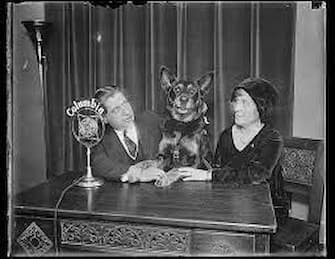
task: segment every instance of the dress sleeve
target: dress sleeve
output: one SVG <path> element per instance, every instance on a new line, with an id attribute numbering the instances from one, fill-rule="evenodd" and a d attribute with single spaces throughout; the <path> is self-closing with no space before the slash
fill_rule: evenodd
<path id="1" fill-rule="evenodd" d="M 215 162 L 221 162 L 213 171 L 212 178 L 214 182 L 218 182 L 235 185 L 246 184 L 255 184 L 260 183 L 271 177 L 271 174 L 278 161 L 282 151 L 283 145 L 283 140 L 279 132 L 270 129 L 262 138 L 254 149 L 237 159 L 232 156 L 223 163 L 220 161 Z M 223 154 L 216 155 L 216 159 L 225 159 Z M 224 150 L 219 145 L 224 143 L 220 142 L 218 144 L 218 150 Z"/>
<path id="2" fill-rule="evenodd" d="M 270 178 L 273 170 L 277 163 L 281 155 L 283 146 L 283 140 L 280 134 L 276 131 L 271 131 L 263 140 L 260 145 L 253 154 L 251 152 L 251 158 L 248 162 L 243 169 L 246 170 L 251 183 L 258 183 Z"/>
<path id="3" fill-rule="evenodd" d="M 220 136 L 215 150 L 214 157 L 212 161 L 212 167 L 215 168 L 219 168 L 226 165 L 229 161 L 230 160 L 230 156 L 228 150 L 229 133 L 228 129 L 224 131 L 223 131 Z"/>
<path id="4" fill-rule="evenodd" d="M 211 164 L 213 160 L 213 155 L 212 146 L 210 143 L 210 139 L 211 139 L 207 130 L 204 130 L 203 136 L 200 140 L 200 154 L 202 154 L 202 158 L 203 160 L 200 167 L 198 168 L 203 169 L 212 169 L 212 165 Z"/>

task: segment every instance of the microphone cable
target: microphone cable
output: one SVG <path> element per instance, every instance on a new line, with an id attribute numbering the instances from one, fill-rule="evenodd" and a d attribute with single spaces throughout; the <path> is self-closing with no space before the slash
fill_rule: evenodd
<path id="1" fill-rule="evenodd" d="M 59 253 L 59 249 L 57 235 L 57 216 L 58 208 L 63 198 L 67 191 L 83 179 L 83 178 L 87 176 L 85 175 L 76 180 L 65 188 L 62 192 L 60 196 L 57 201 L 55 208 L 54 215 L 54 221 L 53 219 L 54 227 L 54 235 L 55 249 L 56 255 L 57 257 Z"/>

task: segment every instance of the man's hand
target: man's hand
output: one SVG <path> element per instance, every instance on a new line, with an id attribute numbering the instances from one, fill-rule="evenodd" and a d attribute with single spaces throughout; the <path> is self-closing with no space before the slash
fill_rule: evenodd
<path id="1" fill-rule="evenodd" d="M 151 160 L 146 160 L 134 165 L 129 167 L 128 171 L 121 177 L 121 181 L 124 182 L 134 183 L 137 182 L 149 182 L 154 181 L 163 177 L 164 177 L 165 173 L 164 171 L 160 169 L 155 167 L 155 163 L 150 161 Z"/>
<path id="2" fill-rule="evenodd" d="M 139 181 L 142 182 L 149 182 L 154 181 L 163 177 L 164 177 L 165 173 L 164 171 L 158 168 L 154 167 L 149 167 L 147 168 L 142 170 L 138 177 Z"/>
<path id="3" fill-rule="evenodd" d="M 178 171 L 177 169 L 171 169 L 171 170 L 167 172 L 154 182 L 157 187 L 163 187 L 168 186 L 174 182 L 175 182 L 182 177 L 181 176 Z"/>
<path id="4" fill-rule="evenodd" d="M 150 167 L 154 167 L 158 168 L 159 161 L 157 160 L 145 160 L 138 162 L 135 166 L 142 169 L 146 169 Z"/>
<path id="5" fill-rule="evenodd" d="M 198 169 L 190 167 L 180 167 L 182 168 L 178 168 L 178 172 L 181 177 L 183 180 L 184 181 L 207 181 L 212 179 L 212 175 L 211 170 L 206 170 Z"/>

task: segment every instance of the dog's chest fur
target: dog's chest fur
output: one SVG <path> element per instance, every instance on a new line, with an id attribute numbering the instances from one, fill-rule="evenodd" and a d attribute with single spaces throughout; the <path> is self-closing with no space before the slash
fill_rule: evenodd
<path id="1" fill-rule="evenodd" d="M 191 166 L 197 168 L 202 164 L 203 151 L 202 144 L 203 146 L 203 141 L 207 136 L 207 131 L 205 128 L 206 124 L 202 117 L 194 121 L 186 123 L 181 122 L 171 119 L 165 121 L 162 126 L 162 139 L 159 146 L 159 155 L 163 160 L 163 164 L 161 167 L 166 171 L 175 168 L 187 166 Z"/>

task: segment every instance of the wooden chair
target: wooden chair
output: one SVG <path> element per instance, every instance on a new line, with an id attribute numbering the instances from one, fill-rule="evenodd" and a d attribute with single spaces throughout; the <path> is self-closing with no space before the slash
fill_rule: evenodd
<path id="1" fill-rule="evenodd" d="M 277 232 L 271 238 L 271 253 L 281 252 L 285 253 L 296 252 L 300 253 L 311 252 L 315 252 L 314 248 L 319 247 L 319 233 L 323 199 L 324 189 L 323 148 L 323 141 L 321 140 L 294 137 L 284 138 L 284 146 L 282 159 L 281 161 L 282 173 L 284 180 L 284 189 L 288 194 L 292 203 L 292 195 L 299 195 L 305 197 L 308 202 L 308 214 L 307 221 L 290 217 L 284 218 L 286 219 L 278 223 Z"/>

